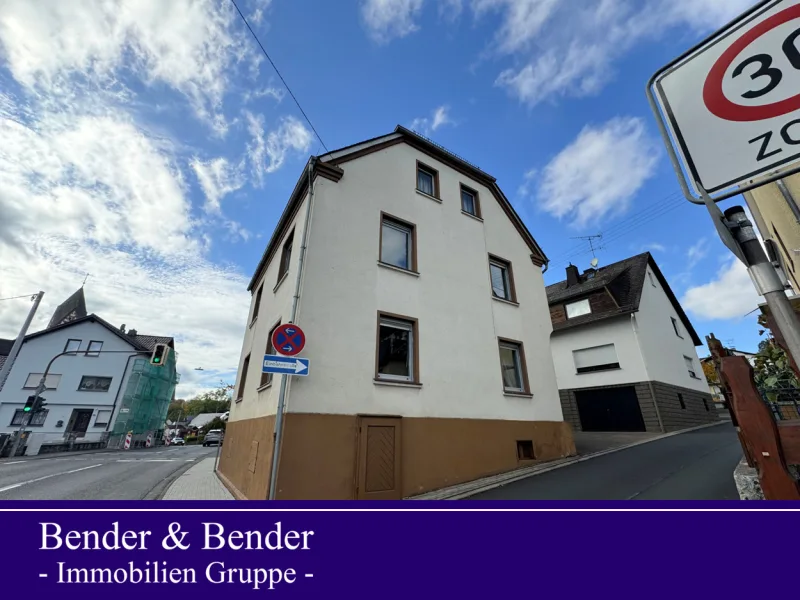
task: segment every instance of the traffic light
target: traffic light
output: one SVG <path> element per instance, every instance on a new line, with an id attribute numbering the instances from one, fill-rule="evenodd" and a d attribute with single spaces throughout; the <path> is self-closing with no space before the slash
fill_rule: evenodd
<path id="1" fill-rule="evenodd" d="M 28 413 L 30 413 L 33 409 L 36 398 L 36 396 L 29 396 L 26 401 L 26 403 L 23 409 L 23 412 Z"/>
<path id="2" fill-rule="evenodd" d="M 160 343 L 155 345 L 150 361 L 151 364 L 157 366 L 162 366 L 166 360 L 169 352 L 169 347 L 165 344 Z"/>
<path id="3" fill-rule="evenodd" d="M 45 409 L 47 402 L 45 398 L 40 396 L 37 400 L 33 408 L 33 412 L 36 413 L 41 411 Z"/>

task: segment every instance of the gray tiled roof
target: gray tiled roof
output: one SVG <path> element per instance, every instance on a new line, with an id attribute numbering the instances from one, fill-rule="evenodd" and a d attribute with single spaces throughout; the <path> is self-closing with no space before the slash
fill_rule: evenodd
<path id="1" fill-rule="evenodd" d="M 15 341 L 15 339 L 4 339 L 0 338 L 0 356 L 4 357 L 9 355 Z"/>
<path id="2" fill-rule="evenodd" d="M 81 287 L 66 300 L 57 307 L 48 325 L 48 328 L 56 327 L 64 322 L 67 317 L 71 317 L 71 319 L 79 319 L 87 316 L 87 311 L 83 287 Z"/>
<path id="3" fill-rule="evenodd" d="M 136 336 L 127 336 L 135 338 L 135 341 L 149 350 L 153 350 L 156 344 L 161 343 L 172 346 L 174 341 L 172 337 L 157 336 L 137 334 Z"/>

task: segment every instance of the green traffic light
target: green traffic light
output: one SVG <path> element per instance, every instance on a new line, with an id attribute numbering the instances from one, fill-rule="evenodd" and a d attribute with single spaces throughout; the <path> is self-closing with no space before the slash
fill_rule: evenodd
<path id="1" fill-rule="evenodd" d="M 30 412 L 32 408 L 27 406 L 23 408 L 23 412 Z"/>

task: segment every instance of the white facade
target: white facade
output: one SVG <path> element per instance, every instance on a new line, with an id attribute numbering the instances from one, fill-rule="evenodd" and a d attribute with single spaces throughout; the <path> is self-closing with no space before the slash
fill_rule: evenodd
<path id="1" fill-rule="evenodd" d="M 74 409 L 92 411 L 86 432 L 81 441 L 98 441 L 104 432 L 111 429 L 116 416 L 115 409 L 121 399 L 130 371 L 127 367 L 134 362 L 127 353 L 101 353 L 96 356 L 86 356 L 90 341 L 102 342 L 102 350 L 135 351 L 132 346 L 97 322 L 86 321 L 28 339 L 22 346 L 0 395 L 0 432 L 14 432 L 20 427 L 12 423 L 16 411 L 24 407 L 27 397 L 35 393 L 35 388 L 50 359 L 67 349 L 68 340 L 80 340 L 80 354 L 59 357 L 53 362 L 48 379 L 56 389 L 46 389 L 41 395 L 47 400 L 47 413 L 42 424 L 28 425 L 29 437 L 27 455 L 37 454 L 41 443 L 63 441 Z M 107 391 L 81 390 L 81 384 L 83 377 L 111 378 Z"/>
<path id="2" fill-rule="evenodd" d="M 531 259 L 532 251 L 488 187 L 414 147 L 400 143 L 342 164 L 345 175 L 337 182 L 320 177 L 315 180 L 311 225 L 296 322 L 308 336 L 302 356 L 310 360 L 310 376 L 291 378 L 288 384 L 287 411 L 295 413 L 394 415 L 398 416 L 540 421 L 563 421 L 549 339 L 552 330 L 541 269 Z M 257 390 L 269 331 L 279 322 L 286 323 L 290 316 L 308 198 L 294 217 L 294 245 L 287 279 L 275 291 L 282 240 L 262 279 L 253 286 L 253 304 L 260 284 L 265 283 L 257 318 L 246 330 L 240 366 L 251 355 L 242 402 L 232 403 L 231 422 L 275 413 L 281 376 L 275 376 L 270 386 Z M 404 385 L 375 380 L 378 311 L 417 319 L 419 385 Z M 416 274 L 379 264 L 382 212 L 415 226 Z M 522 342 L 531 397 L 504 393 L 498 345 L 499 337 Z M 511 262 L 517 304 L 493 298 L 489 272 L 490 253 Z M 415 182 L 418 160 L 438 172 L 439 200 L 416 191 Z M 481 220 L 461 211 L 460 183 L 478 192 Z"/>
<path id="3" fill-rule="evenodd" d="M 660 282 L 648 265 L 638 312 L 628 315 L 623 315 L 555 332 L 551 338 L 553 357 L 560 389 L 576 389 L 627 384 L 648 381 L 657 381 L 710 394 L 694 344 Z M 619 363 L 619 369 L 577 373 L 573 352 L 613 343 Z M 690 376 L 686 358 L 691 359 L 696 377 Z M 677 322 L 680 336 L 675 333 L 671 318 Z"/>

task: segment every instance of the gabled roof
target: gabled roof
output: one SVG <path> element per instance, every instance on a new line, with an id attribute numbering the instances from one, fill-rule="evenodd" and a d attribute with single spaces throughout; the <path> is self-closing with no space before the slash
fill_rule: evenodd
<path id="1" fill-rule="evenodd" d="M 549 262 L 545 254 L 497 184 L 495 178 L 469 162 L 429 139 L 402 126 L 398 125 L 392 133 L 377 137 L 335 150 L 318 157 L 311 157 L 302 172 L 295 187 L 252 277 L 247 289 L 251 292 L 274 255 L 290 224 L 307 193 L 310 168 L 312 178 L 320 176 L 337 181 L 344 175 L 341 164 L 404 142 L 488 187 L 494 197 L 531 250 L 531 259 L 540 266 Z"/>
<path id="2" fill-rule="evenodd" d="M 52 328 L 62 324 L 67 318 L 78 319 L 86 317 L 87 313 L 86 305 L 83 287 L 81 287 L 66 300 L 57 307 L 47 327 Z"/>
<path id="3" fill-rule="evenodd" d="M 591 279 L 581 275 L 579 283 L 567 287 L 566 280 L 546 287 L 549 306 L 587 297 L 594 292 L 606 289 L 616 302 L 616 308 L 607 311 L 595 312 L 552 325 L 555 331 L 567 329 L 638 311 L 647 271 L 649 265 L 689 334 L 695 346 L 703 344 L 649 251 L 597 269 Z"/>
<path id="4" fill-rule="evenodd" d="M 0 357 L 8 356 L 13 346 L 15 339 L 6 339 L 0 338 Z"/>
<path id="5" fill-rule="evenodd" d="M 152 351 L 156 343 L 165 343 L 174 348 L 174 339 L 170 337 L 145 335 L 126 333 L 94 314 L 90 314 L 85 317 L 73 320 L 54 327 L 42 330 L 26 336 L 25 341 L 31 339 L 73 326 L 85 322 L 95 322 L 101 325 L 136 349 L 144 351 Z"/>

